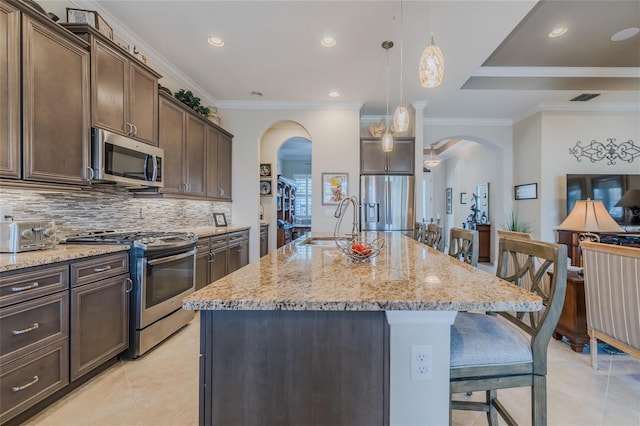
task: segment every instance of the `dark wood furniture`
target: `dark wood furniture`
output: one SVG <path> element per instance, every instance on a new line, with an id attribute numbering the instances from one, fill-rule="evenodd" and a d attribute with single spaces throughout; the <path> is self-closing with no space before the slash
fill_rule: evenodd
<path id="1" fill-rule="evenodd" d="M 478 262 L 491 262 L 491 225 L 487 224 L 479 224 L 475 226 L 478 233 Z"/>
<path id="2" fill-rule="evenodd" d="M 196 246 L 197 251 L 196 260 L 196 291 L 247 264 L 249 259 L 249 230 L 242 230 L 204 238 L 200 238 Z"/>
<path id="3" fill-rule="evenodd" d="M 268 234 L 268 225 L 266 224 L 261 224 L 260 227 L 260 257 L 264 256 L 269 253 Z"/>
<path id="4" fill-rule="evenodd" d="M 277 209 L 277 247 L 280 247 L 291 242 L 293 237 L 293 223 L 295 219 L 295 203 L 297 186 L 294 181 L 279 175 L 277 179 L 276 205 Z"/>
<path id="5" fill-rule="evenodd" d="M 0 75 L 0 177 L 13 178 L 20 178 L 21 174 L 20 159 L 20 43 L 20 12 L 6 2 L 0 2 L 0 40 L 4 41 L 3 48 L 0 52 L 0 69 L 4 70 Z"/>
<path id="6" fill-rule="evenodd" d="M 567 245 L 568 251 L 568 257 L 571 258 L 571 264 L 577 266 L 582 266 L 582 260 L 579 245 L 579 235 L 584 232 L 580 231 L 560 230 L 556 230 L 557 234 L 557 241 L 558 243 Z M 594 233 L 600 237 L 602 242 L 609 238 L 619 239 L 621 240 L 614 243 L 627 246 L 638 247 L 640 246 L 633 241 L 627 243 L 623 240 L 628 237 L 640 236 L 640 231 L 630 231 L 632 232 L 616 233 L 607 232 L 605 233 L 600 233 L 596 232 Z"/>
<path id="7" fill-rule="evenodd" d="M 394 139 L 394 146 L 392 151 L 388 153 L 382 151 L 380 138 L 362 138 L 360 145 L 361 174 L 390 174 L 413 175 L 415 168 L 415 137 L 399 137 Z"/>
<path id="8" fill-rule="evenodd" d="M 65 24 L 63 26 L 91 44 L 91 87 L 92 125 L 153 145 L 158 145 L 158 81 L 161 75 L 121 48 L 91 26 L 83 24 Z"/>
<path id="9" fill-rule="evenodd" d="M 576 272 L 570 271 L 567 275 L 567 286 L 564 304 L 561 315 L 553 335 L 554 339 L 559 340 L 565 337 L 569 340 L 571 348 L 576 352 L 582 352 L 585 345 L 589 343 L 589 336 L 587 331 L 584 282 L 583 276 L 577 274 Z"/>
<path id="10" fill-rule="evenodd" d="M 127 251 L 111 254 L 0 273 L 0 423 L 23 420 L 45 406 L 53 402 L 97 373 L 128 347 L 129 313 L 129 292 L 131 288 Z"/>
<path id="11" fill-rule="evenodd" d="M 205 120 L 183 104 L 172 97 L 161 92 L 159 103 L 159 145 L 165 152 L 165 162 L 164 171 L 165 187 L 151 192 L 194 198 L 208 198 L 223 201 L 231 201 L 231 170 L 232 152 L 231 147 L 232 135 L 209 121 Z M 144 195 L 144 191 L 137 194 Z"/>
<path id="12" fill-rule="evenodd" d="M 389 329 L 384 312 L 298 311 L 215 311 L 201 310 L 200 425 L 231 424 L 254 424 L 259 417 L 261 424 L 385 425 L 389 425 Z"/>

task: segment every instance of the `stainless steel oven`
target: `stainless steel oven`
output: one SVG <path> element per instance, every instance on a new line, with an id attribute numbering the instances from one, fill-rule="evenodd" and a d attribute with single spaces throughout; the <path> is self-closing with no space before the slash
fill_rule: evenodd
<path id="1" fill-rule="evenodd" d="M 194 318 L 194 312 L 182 309 L 182 298 L 195 291 L 195 264 L 197 239 L 193 234 L 177 232 L 144 232 L 122 233 L 105 232 L 96 234 L 67 238 L 66 243 L 113 244 L 130 244 L 130 275 L 134 285 L 130 302 L 131 307 L 129 347 L 125 355 L 130 358 L 136 358 L 142 355 L 181 328 Z"/>

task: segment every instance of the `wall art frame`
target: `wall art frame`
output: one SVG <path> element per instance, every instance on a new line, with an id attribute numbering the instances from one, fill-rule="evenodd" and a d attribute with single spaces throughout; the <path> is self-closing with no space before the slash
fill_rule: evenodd
<path id="1" fill-rule="evenodd" d="M 452 188 L 446 188 L 446 214 L 452 214 Z"/>
<path id="2" fill-rule="evenodd" d="M 531 183 L 527 184 L 518 185 L 514 186 L 514 199 L 517 200 L 533 199 L 537 199 L 538 197 L 537 183 Z"/>
<path id="3" fill-rule="evenodd" d="M 213 213 L 214 223 L 216 227 L 227 227 L 227 222 L 226 217 L 224 213 Z"/>
<path id="4" fill-rule="evenodd" d="M 340 172 L 321 172 L 322 192 L 321 190 L 322 198 L 322 205 L 336 205 L 343 199 L 348 197 L 348 173 Z"/>

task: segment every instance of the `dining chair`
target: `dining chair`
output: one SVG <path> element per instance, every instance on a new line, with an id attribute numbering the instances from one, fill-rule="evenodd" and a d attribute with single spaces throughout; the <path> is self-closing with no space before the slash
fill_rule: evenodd
<path id="1" fill-rule="evenodd" d="M 531 424 L 535 426 L 546 425 L 547 411 L 546 394 L 547 350 L 550 339 L 559 319 L 563 305 L 566 289 L 567 261 L 567 247 L 561 244 L 505 238 L 499 240 L 499 255 L 497 276 L 520 287 L 524 276 L 528 277 L 532 284 L 529 291 L 542 297 L 543 307 L 542 313 L 508 312 L 499 312 L 495 315 L 486 315 L 482 313 L 459 312 L 451 329 L 450 406 L 451 410 L 464 410 L 485 411 L 490 425 L 498 425 L 498 414 L 510 425 L 518 424 L 498 398 L 498 389 L 518 387 L 531 387 Z M 453 394 L 485 390 L 485 401 L 478 402 L 453 399 Z M 545 290 L 542 285 L 543 277 L 552 270 L 549 290 Z M 513 273 L 507 273 L 509 263 L 513 264 Z"/>
<path id="2" fill-rule="evenodd" d="M 450 232 L 448 254 L 475 267 L 477 266 L 479 254 L 479 250 L 478 243 L 479 235 L 477 230 L 473 230 L 458 228 L 451 228 Z"/>
<path id="3" fill-rule="evenodd" d="M 427 224 L 425 234 L 424 240 L 423 242 L 427 245 L 432 247 L 438 250 L 443 251 L 442 238 L 442 229 L 439 225 L 430 223 L 431 224 Z"/>
<path id="4" fill-rule="evenodd" d="M 424 242 L 425 233 L 426 229 L 426 223 L 422 222 L 415 222 L 413 237 L 416 241 L 420 242 Z"/>

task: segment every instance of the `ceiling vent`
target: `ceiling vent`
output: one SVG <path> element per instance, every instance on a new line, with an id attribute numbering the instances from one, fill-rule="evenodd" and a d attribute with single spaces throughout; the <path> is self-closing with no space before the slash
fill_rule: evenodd
<path id="1" fill-rule="evenodd" d="M 583 102 L 588 101 L 600 95 L 601 94 L 590 94 L 584 93 L 586 94 L 582 94 L 570 100 L 571 101 L 581 101 Z"/>

